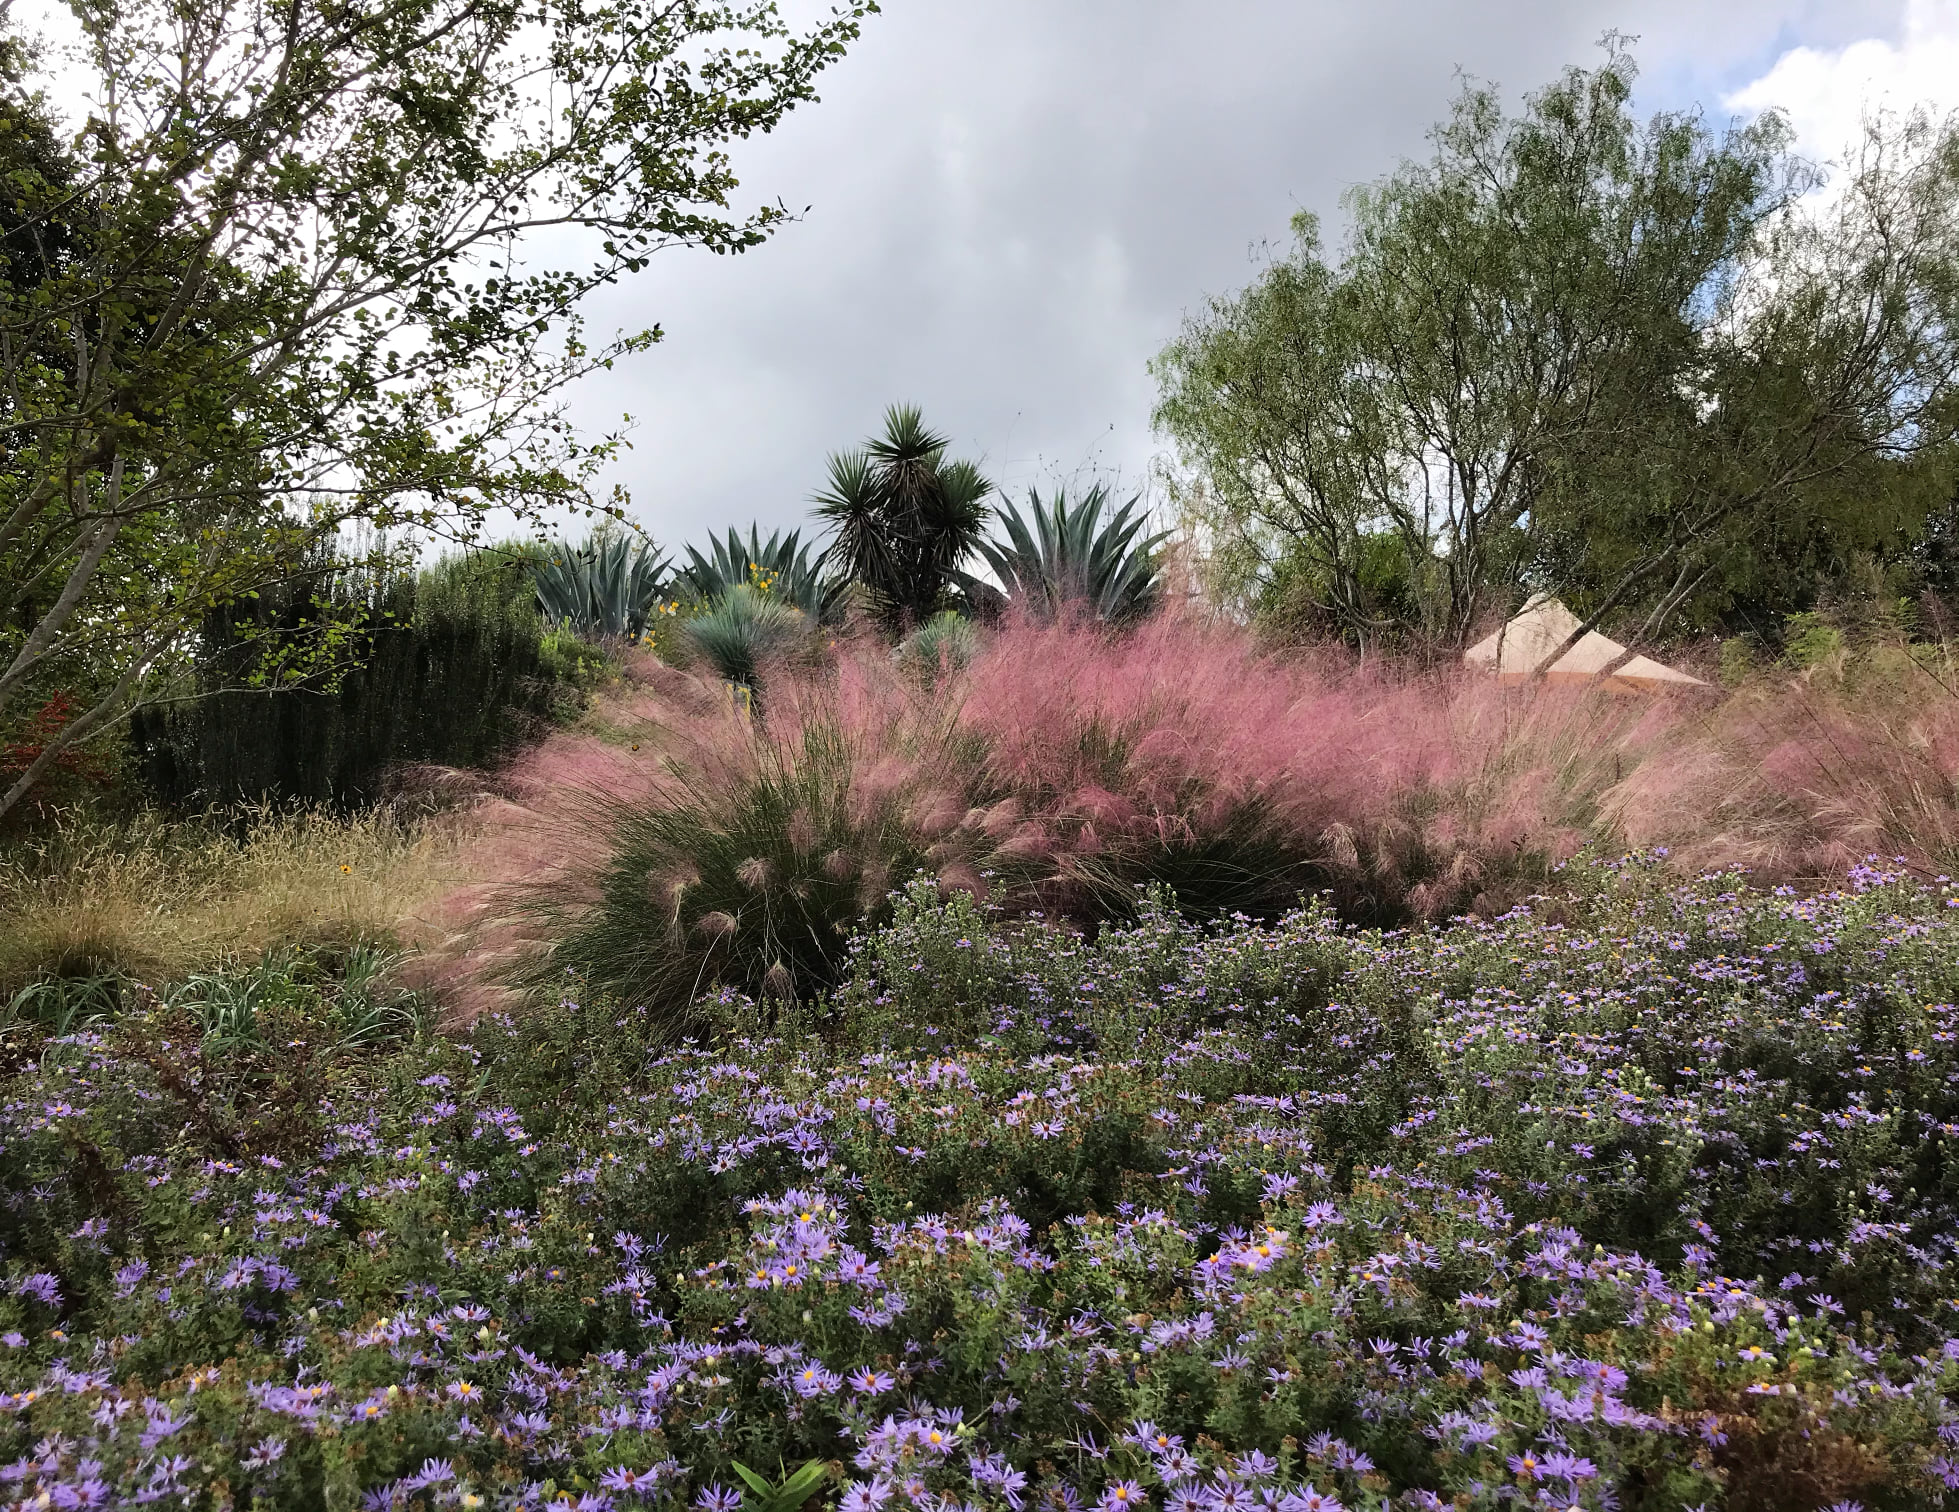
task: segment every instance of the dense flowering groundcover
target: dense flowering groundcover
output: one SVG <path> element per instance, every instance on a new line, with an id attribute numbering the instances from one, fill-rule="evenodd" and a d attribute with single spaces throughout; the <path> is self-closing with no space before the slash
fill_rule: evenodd
<path id="1" fill-rule="evenodd" d="M 1574 871 L 1572 898 L 1421 934 L 1353 934 L 1311 908 L 1272 925 L 1187 926 L 1155 901 L 1095 942 L 915 890 L 887 929 L 862 939 L 838 999 L 772 1024 L 730 997 L 713 1043 L 661 1044 L 637 1012 L 588 1000 L 379 1053 L 320 1055 L 295 1019 L 252 1055 L 197 1043 L 160 1008 L 48 1045 L 9 1080 L 0 1114 L 0 1494 L 9 1506 L 735 1508 L 741 1477 L 825 1462 L 822 1502 L 847 1508 L 1922 1507 L 1959 1485 L 1959 1006 L 1959 893 L 1868 868 L 1825 897 L 1755 892 L 1731 877 L 1681 887 L 1640 861 Z"/>

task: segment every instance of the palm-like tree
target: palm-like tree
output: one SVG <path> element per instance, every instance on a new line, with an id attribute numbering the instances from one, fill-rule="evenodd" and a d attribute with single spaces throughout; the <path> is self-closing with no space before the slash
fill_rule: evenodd
<path id="1" fill-rule="evenodd" d="M 870 439 L 862 449 L 831 455 L 828 485 L 815 496 L 816 512 L 834 532 L 823 560 L 835 578 L 860 584 L 878 617 L 893 631 L 921 623 L 946 605 L 949 590 L 980 541 L 991 484 L 971 462 L 946 459 L 947 438 L 926 427 L 916 406 L 894 406 L 886 413 L 884 434 Z"/>
<path id="2" fill-rule="evenodd" d="M 1147 514 L 1139 514 L 1140 495 L 1103 518 L 1110 501 L 1105 485 L 1098 484 L 1071 504 L 1063 487 L 1045 505 L 1035 489 L 1028 490 L 1030 521 L 1010 502 L 996 511 L 1008 535 L 1006 544 L 983 539 L 976 548 L 999 581 L 1004 597 L 1046 617 L 1074 604 L 1104 620 L 1118 622 L 1144 615 L 1157 603 L 1161 568 L 1156 553 L 1169 531 L 1137 539 L 1148 522 Z M 987 586 L 961 573 L 969 594 L 980 601 L 989 598 Z"/>

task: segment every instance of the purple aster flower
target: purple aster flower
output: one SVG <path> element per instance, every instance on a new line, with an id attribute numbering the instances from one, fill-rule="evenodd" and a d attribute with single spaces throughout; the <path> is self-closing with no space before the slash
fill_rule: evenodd
<path id="1" fill-rule="evenodd" d="M 51 1273 L 35 1273 L 21 1280 L 16 1287 L 17 1294 L 23 1297 L 32 1297 L 50 1307 L 60 1307 L 62 1299 L 58 1278 Z"/>
<path id="2" fill-rule="evenodd" d="M 284 1440 L 276 1437 L 268 1437 L 259 1441 L 245 1457 L 243 1463 L 248 1468 L 262 1468 L 279 1460 L 284 1454 L 286 1445 Z"/>
<path id="3" fill-rule="evenodd" d="M 878 1512 L 892 1496 L 894 1488 L 893 1483 L 880 1474 L 868 1482 L 853 1483 L 845 1491 L 840 1501 L 840 1512 Z"/>
<path id="4" fill-rule="evenodd" d="M 1204 1489 L 1204 1504 L 1214 1512 L 1248 1512 L 1255 1504 L 1253 1494 L 1247 1489 L 1229 1480 L 1220 1480 L 1208 1484 Z"/>
<path id="5" fill-rule="evenodd" d="M 1560 1451 L 1545 1454 L 1540 1471 L 1544 1476 L 1574 1482 L 1598 1477 L 1598 1470 L 1591 1460 Z"/>
<path id="6" fill-rule="evenodd" d="M 114 1277 L 117 1288 L 116 1295 L 119 1300 L 132 1295 L 136 1287 L 149 1272 L 150 1267 L 147 1261 L 137 1258 L 115 1270 Z"/>
<path id="7" fill-rule="evenodd" d="M 419 1471 L 402 1483 L 405 1488 L 418 1490 L 449 1482 L 455 1478 L 455 1471 L 452 1464 L 445 1460 L 430 1458 L 425 1461 Z"/>

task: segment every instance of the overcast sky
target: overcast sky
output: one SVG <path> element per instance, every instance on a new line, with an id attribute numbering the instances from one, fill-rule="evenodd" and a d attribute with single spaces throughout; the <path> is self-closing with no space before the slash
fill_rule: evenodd
<path id="1" fill-rule="evenodd" d="M 1638 36 L 1641 111 L 1701 104 L 1718 120 L 1781 104 L 1819 157 L 1840 149 L 1870 96 L 1959 102 L 1959 0 L 1252 0 L 888 0 L 850 56 L 824 77 L 823 97 L 740 157 L 744 193 L 810 209 L 763 248 L 736 259 L 673 251 L 590 307 L 594 327 L 662 325 L 665 342 L 576 392 L 573 412 L 593 432 L 634 415 L 633 447 L 612 475 L 631 489 L 634 515 L 664 545 L 755 518 L 766 528 L 802 522 L 828 451 L 857 442 L 895 400 L 911 401 L 1016 496 L 1030 483 L 1099 475 L 1140 484 L 1162 446 L 1148 426 L 1154 387 L 1145 366 L 1204 297 L 1243 285 L 1299 207 L 1319 212 L 1337 239 L 1341 193 L 1424 151 L 1424 132 L 1447 110 L 1460 68 L 1520 96 L 1571 62 L 1590 64 L 1608 27 Z"/>

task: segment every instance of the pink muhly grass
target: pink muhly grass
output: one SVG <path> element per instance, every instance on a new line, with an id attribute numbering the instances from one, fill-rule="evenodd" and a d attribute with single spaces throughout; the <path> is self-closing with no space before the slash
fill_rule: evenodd
<path id="1" fill-rule="evenodd" d="M 752 717 L 715 684 L 654 664 L 635 667 L 635 685 L 594 712 L 595 733 L 555 732 L 503 775 L 507 801 L 484 825 L 475 865 L 484 882 L 453 901 L 454 940 L 442 970 L 458 1000 L 474 1012 L 571 964 L 606 986 L 680 1014 L 698 993 L 719 984 L 777 998 L 824 985 L 854 923 L 922 863 L 932 834 L 953 832 L 969 806 L 948 717 L 883 659 L 847 644 L 828 668 L 785 667 L 768 676 L 766 717 Z"/>
<path id="2" fill-rule="evenodd" d="M 1016 796 L 1028 822 L 1042 824 L 1060 849 L 1095 856 L 1100 869 L 1150 868 L 1152 854 L 1236 846 L 1254 864 L 1282 869 L 1270 879 L 1282 890 L 1328 885 L 1370 911 L 1431 913 L 1465 905 L 1484 884 L 1561 861 L 1591 836 L 1595 801 L 1666 728 L 1670 718 L 1642 700 L 1566 688 L 1505 688 L 1471 672 L 1356 665 L 1337 653 L 1265 653 L 1243 630 L 1165 615 L 1120 636 L 1083 623 L 1011 623 L 989 640 L 961 684 L 960 727 L 982 737 L 988 785 Z"/>
<path id="3" fill-rule="evenodd" d="M 1803 675 L 1776 673 L 1757 678 L 1679 733 L 1662 760 L 1645 764 L 1616 787 L 1603 806 L 1607 819 L 1635 846 L 1667 845 L 1679 867 L 1696 871 L 1747 867 L 1760 881 L 1833 882 L 1867 856 L 1900 857 L 1920 872 L 1949 872 L 1959 860 L 1959 685 L 1928 651 L 1892 647 L 1866 653 L 1843 666 Z"/>
<path id="4" fill-rule="evenodd" d="M 459 904 L 457 968 L 480 1003 L 488 969 L 563 959 L 567 941 L 609 939 L 672 994 L 722 980 L 762 994 L 780 920 L 827 908 L 819 933 L 878 909 L 915 868 L 1001 904 L 1093 919 L 1133 905 L 1136 884 L 1163 880 L 1196 909 L 1273 912 L 1322 887 L 1356 918 L 1429 917 L 1528 887 L 1599 831 L 1599 803 L 1677 724 L 1676 714 L 1648 701 L 1562 688 L 1506 688 L 1471 672 L 1357 664 L 1341 654 L 1273 654 L 1236 627 L 1165 615 L 1118 634 L 1090 623 L 1011 623 L 985 638 L 970 665 L 925 683 L 873 641 L 846 640 L 822 667 L 780 666 L 767 677 L 765 714 L 751 718 L 712 683 L 651 663 L 594 715 L 595 733 L 555 732 L 505 774 L 506 803 L 484 827 L 479 888 Z M 824 962 L 784 958 L 793 979 L 821 978 Z"/>

